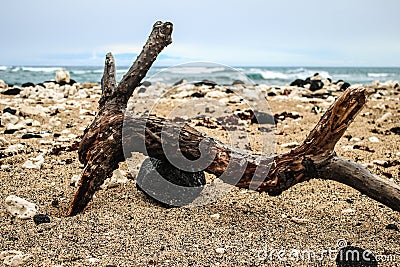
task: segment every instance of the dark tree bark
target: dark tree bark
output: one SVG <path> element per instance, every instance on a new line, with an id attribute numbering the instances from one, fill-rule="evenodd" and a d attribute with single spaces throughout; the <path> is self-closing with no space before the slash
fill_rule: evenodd
<path id="1" fill-rule="evenodd" d="M 118 163 L 125 160 L 133 152 L 140 152 L 151 157 L 163 160 L 178 160 L 181 154 L 189 160 L 205 159 L 209 164 L 205 167 L 204 171 L 214 174 L 225 182 L 243 188 L 254 188 L 258 191 L 276 195 L 296 184 L 315 178 L 333 180 L 350 186 L 396 211 L 400 211 L 400 187 L 373 174 L 359 164 L 337 157 L 334 151 L 334 147 L 366 102 L 368 93 L 365 88 L 347 89 L 326 112 L 302 144 L 289 152 L 276 156 L 253 155 L 233 148 L 206 135 L 187 125 L 181 125 L 165 119 L 153 116 L 145 117 L 123 116 L 129 98 L 161 50 L 171 42 L 172 23 L 156 23 L 143 51 L 117 87 L 115 87 L 115 68 L 111 54 L 107 54 L 104 75 L 102 81 L 103 95 L 99 102 L 99 112 L 92 124 L 87 128 L 79 149 L 80 160 L 85 166 L 79 185 L 67 215 L 74 215 L 82 211 L 103 182 L 118 167 Z M 168 150 L 167 156 L 162 144 L 176 143 L 177 138 L 179 146 Z M 171 130 L 166 131 L 165 127 Z"/>

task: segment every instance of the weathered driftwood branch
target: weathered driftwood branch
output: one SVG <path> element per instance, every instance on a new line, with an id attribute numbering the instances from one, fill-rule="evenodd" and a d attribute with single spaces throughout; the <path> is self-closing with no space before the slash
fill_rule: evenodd
<path id="1" fill-rule="evenodd" d="M 111 176 L 113 171 L 118 167 L 118 163 L 124 159 L 121 144 L 121 127 L 113 128 L 112 125 L 123 117 L 128 101 L 134 90 L 138 86 L 161 51 L 172 42 L 172 24 L 168 22 L 156 22 L 153 26 L 152 31 L 143 49 L 132 66 L 125 75 L 117 86 L 116 84 L 114 59 L 110 52 L 107 54 L 102 82 L 102 96 L 99 102 L 99 110 L 94 120 L 89 127 L 85 130 L 84 135 L 79 148 L 79 159 L 85 166 L 79 184 L 69 208 L 68 215 L 73 215 L 78 213 L 83 210 L 107 177 Z"/>
<path id="2" fill-rule="evenodd" d="M 112 57 L 108 54 L 103 80 L 103 95 L 98 115 L 86 131 L 79 150 L 80 159 L 85 165 L 81 180 L 69 210 L 69 215 L 76 214 L 84 209 L 102 183 L 118 166 L 119 162 L 125 160 L 124 154 L 129 157 L 131 152 L 140 152 L 155 158 L 172 161 L 181 160 L 180 154 L 189 160 L 195 161 L 201 158 L 203 162 L 209 162 L 204 170 L 217 176 L 226 182 L 242 188 L 252 188 L 258 191 L 265 191 L 272 195 L 276 195 L 296 184 L 314 178 L 334 180 L 348 185 L 395 210 L 400 212 L 400 187 L 373 174 L 359 164 L 342 159 L 335 154 L 334 147 L 366 102 L 367 92 L 364 88 L 346 90 L 327 111 L 301 145 L 287 153 L 275 156 L 252 155 L 233 148 L 206 135 L 187 125 L 182 125 L 157 117 L 124 117 L 125 104 L 144 75 L 136 70 L 141 67 L 137 60 L 116 89 L 113 85 L 115 74 Z M 156 24 L 149 41 L 155 30 L 171 34 L 172 24 Z M 148 54 L 152 42 L 148 41 L 141 54 Z M 148 59 L 143 58 L 139 61 L 148 69 L 152 62 L 148 63 Z M 164 47 L 170 43 L 170 38 L 162 37 Z M 166 153 L 164 145 L 178 143 L 178 146 L 171 146 Z M 159 53 L 163 47 L 159 46 L 155 53 Z M 135 73 L 142 76 L 133 77 Z"/>

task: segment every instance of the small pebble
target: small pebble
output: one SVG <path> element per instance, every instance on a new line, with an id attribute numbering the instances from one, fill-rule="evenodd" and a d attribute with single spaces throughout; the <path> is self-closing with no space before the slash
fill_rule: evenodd
<path id="1" fill-rule="evenodd" d="M 74 174 L 76 175 L 72 175 L 72 177 L 70 179 L 70 185 L 75 187 L 77 186 L 79 181 L 80 181 L 80 175 Z"/>
<path id="2" fill-rule="evenodd" d="M 44 214 L 38 214 L 34 215 L 33 219 L 36 225 L 38 225 L 44 223 L 50 223 L 50 219 L 48 215 Z"/>
<path id="3" fill-rule="evenodd" d="M 216 247 L 215 252 L 219 254 L 224 254 L 225 252 L 225 248 L 217 248 Z"/>
<path id="4" fill-rule="evenodd" d="M 388 224 L 385 229 L 390 230 L 399 231 L 399 229 L 397 225 L 393 224 Z"/>
<path id="5" fill-rule="evenodd" d="M 381 141 L 376 137 L 370 137 L 369 140 L 370 142 L 374 143 L 378 143 Z"/>
<path id="6" fill-rule="evenodd" d="M 376 165 L 383 166 L 385 166 L 389 163 L 387 161 L 379 160 L 373 160 L 373 162 L 372 163 Z"/>
<path id="7" fill-rule="evenodd" d="M 220 214 L 219 213 L 215 213 L 217 214 L 213 214 L 209 216 L 213 219 L 219 219 L 220 218 Z"/>
<path id="8" fill-rule="evenodd" d="M 355 210 L 350 208 L 349 209 L 345 209 L 340 212 L 344 215 L 351 215 L 355 213 Z"/>

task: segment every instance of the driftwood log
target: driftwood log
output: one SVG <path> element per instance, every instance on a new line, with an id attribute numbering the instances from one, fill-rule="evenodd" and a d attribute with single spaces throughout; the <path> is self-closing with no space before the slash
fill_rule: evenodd
<path id="1" fill-rule="evenodd" d="M 145 75 L 160 52 L 171 43 L 172 23 L 156 22 L 146 43 L 137 59 L 117 86 L 114 60 L 111 53 L 107 54 L 102 82 L 102 96 L 99 102 L 99 110 L 94 120 L 86 130 L 79 147 L 79 158 L 85 167 L 67 215 L 75 215 L 83 211 L 106 178 L 110 177 L 121 161 L 130 156 L 130 152 L 140 152 L 151 157 L 163 160 L 173 160 L 183 156 L 190 161 L 205 157 L 209 164 L 203 170 L 213 174 L 225 182 L 243 188 L 249 188 L 272 195 L 277 195 L 294 185 L 315 178 L 333 180 L 347 185 L 374 199 L 396 211 L 400 211 L 400 187 L 394 183 L 376 176 L 364 167 L 356 163 L 340 157 L 334 151 L 334 147 L 366 102 L 368 94 L 365 88 L 347 89 L 326 112 L 301 145 L 286 153 L 276 156 L 253 155 L 233 148 L 206 135 L 187 125 L 183 126 L 171 121 L 154 116 L 142 117 L 124 115 L 128 100 Z M 179 146 L 168 150 L 168 155 L 163 148 L 163 144 L 176 143 L 177 139 Z M 165 131 L 165 127 L 171 130 Z"/>

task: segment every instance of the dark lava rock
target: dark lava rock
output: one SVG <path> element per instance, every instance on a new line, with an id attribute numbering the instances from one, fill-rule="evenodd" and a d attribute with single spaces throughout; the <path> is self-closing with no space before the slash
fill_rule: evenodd
<path id="1" fill-rule="evenodd" d="M 182 79 L 178 81 L 173 84 L 173 86 L 179 85 L 183 83 L 184 81 L 184 79 Z"/>
<path id="2" fill-rule="evenodd" d="M 35 87 L 35 84 L 31 82 L 28 82 L 24 83 L 20 86 L 24 88 L 25 87 Z"/>
<path id="3" fill-rule="evenodd" d="M 13 134 L 18 130 L 14 129 L 8 129 L 4 131 L 4 134 Z"/>
<path id="4" fill-rule="evenodd" d="M 53 82 L 61 86 L 68 85 L 72 85 L 78 82 L 74 81 L 76 80 L 71 79 L 70 80 L 69 82 L 63 81 L 58 82 L 58 83 L 54 81 L 46 81 L 43 83 L 48 82 Z"/>
<path id="5" fill-rule="evenodd" d="M 5 107 L 7 108 L 3 109 L 3 113 L 9 113 L 13 115 L 15 115 L 17 111 L 18 110 L 9 107 Z"/>
<path id="6" fill-rule="evenodd" d="M 244 85 L 245 83 L 243 81 L 239 80 L 234 80 L 232 84 L 233 85 Z"/>
<path id="7" fill-rule="evenodd" d="M 340 79 L 340 80 L 337 81 L 332 84 L 336 84 L 335 85 L 341 82 L 345 82 L 344 81 Z"/>
<path id="8" fill-rule="evenodd" d="M 35 85 L 38 86 L 42 86 L 40 87 L 46 88 L 44 84 L 45 83 L 39 83 Z"/>
<path id="9" fill-rule="evenodd" d="M 42 136 L 37 134 L 28 133 L 21 136 L 23 137 L 20 138 L 25 139 L 40 138 L 42 138 Z"/>
<path id="10" fill-rule="evenodd" d="M 251 123 L 260 124 L 275 124 L 275 120 L 274 116 L 268 113 L 256 111 L 255 110 L 254 114 L 251 119 Z"/>
<path id="11" fill-rule="evenodd" d="M 204 85 L 214 87 L 218 84 L 217 83 L 213 81 L 208 80 L 204 79 L 206 80 L 202 80 L 201 82 L 197 82 L 193 84 L 196 86 L 199 86 Z"/>
<path id="12" fill-rule="evenodd" d="M 205 176 L 203 171 L 193 172 L 182 171 L 166 161 L 162 161 L 154 158 L 146 158 L 141 167 L 137 176 L 136 183 L 137 188 L 146 194 L 147 196 L 163 206 L 168 207 L 178 207 L 186 205 L 190 203 L 199 196 L 203 188 L 206 183 Z"/>
<path id="13" fill-rule="evenodd" d="M 36 225 L 38 225 L 44 223 L 50 223 L 50 219 L 48 215 L 42 214 L 38 214 L 34 215 L 33 219 Z"/>
<path id="14" fill-rule="evenodd" d="M 385 229 L 390 230 L 399 231 L 399 229 L 397 225 L 393 224 L 388 224 Z"/>
<path id="15" fill-rule="evenodd" d="M 348 247 L 341 248 L 338 253 L 335 262 L 336 260 L 336 266 L 339 267 L 373 267 L 378 266 L 377 260 L 376 259 L 372 252 L 368 250 L 365 250 L 361 248 L 353 246 L 346 246 Z"/>
<path id="16" fill-rule="evenodd" d="M 146 91 L 146 87 L 140 87 L 138 91 L 138 93 L 145 93 Z"/>
<path id="17" fill-rule="evenodd" d="M 345 84 L 344 82 L 340 88 L 340 91 L 345 91 L 349 86 L 350 88 L 351 84 L 347 82 L 345 82 Z"/>
<path id="18" fill-rule="evenodd" d="M 151 82 L 148 81 L 144 81 L 140 84 L 143 86 L 147 87 L 151 86 Z"/>
<path id="19" fill-rule="evenodd" d="M 227 88 L 225 91 L 225 93 L 230 94 L 234 93 L 235 92 L 231 89 Z"/>
<path id="20" fill-rule="evenodd" d="M 21 89 L 17 88 L 12 88 L 8 89 L 1 93 L 4 95 L 18 95 L 21 91 Z"/>
<path id="21" fill-rule="evenodd" d="M 394 127 L 390 129 L 391 132 L 396 134 L 399 135 L 400 135 L 400 127 Z"/>
<path id="22" fill-rule="evenodd" d="M 274 117 L 275 123 L 277 123 L 279 121 L 283 121 L 287 118 L 298 119 L 298 118 L 302 118 L 302 116 L 298 114 L 294 114 L 290 112 L 286 112 L 286 111 L 284 112 L 275 114 Z"/>
<path id="23" fill-rule="evenodd" d="M 303 87 L 304 89 L 304 85 L 307 84 L 305 80 L 301 79 L 297 79 L 293 81 L 290 85 L 291 86 Z"/>
<path id="24" fill-rule="evenodd" d="M 312 91 L 315 91 L 323 88 L 324 84 L 321 80 L 311 80 L 310 87 L 309 89 Z"/>
<path id="25" fill-rule="evenodd" d="M 205 94 L 203 93 L 196 92 L 192 94 L 191 97 L 201 98 L 205 96 Z"/>

